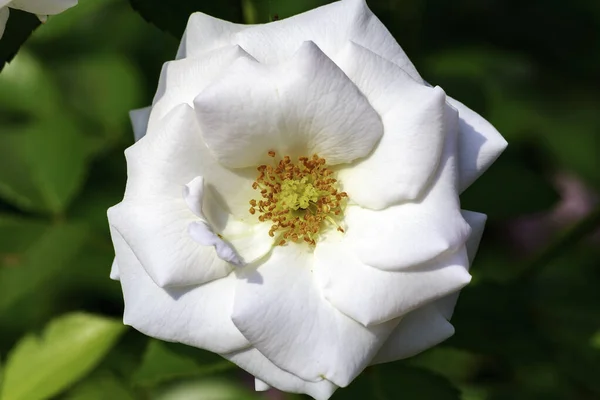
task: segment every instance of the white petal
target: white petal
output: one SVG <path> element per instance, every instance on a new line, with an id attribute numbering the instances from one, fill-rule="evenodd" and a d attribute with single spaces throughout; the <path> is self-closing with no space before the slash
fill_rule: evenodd
<path id="1" fill-rule="evenodd" d="M 150 278 L 126 242 L 115 228 L 111 226 L 111 233 L 115 247 L 117 260 L 119 267 L 125 302 L 124 323 L 132 326 L 144 334 L 164 340 L 182 343 L 219 353 L 238 351 L 248 346 L 248 343 L 235 327 L 229 317 L 232 307 L 236 277 L 232 275 L 201 286 L 167 290 L 158 287 Z"/>
<path id="2" fill-rule="evenodd" d="M 126 200 L 108 210 L 109 223 L 117 228 L 154 282 L 160 287 L 193 285 L 207 282 L 227 276 L 233 269 L 232 265 L 219 257 L 214 246 L 199 244 L 189 232 L 190 224 L 199 221 L 196 217 L 187 207 L 183 199 L 178 200 L 170 199 L 161 201 L 152 200 Z"/>
<path id="3" fill-rule="evenodd" d="M 271 249 L 275 240 L 268 235 L 272 225 L 268 223 L 246 223 L 230 219 L 220 234 L 226 241 L 232 245 L 236 253 L 240 256 L 242 264 L 249 264 L 258 260 L 267 254 Z"/>
<path id="4" fill-rule="evenodd" d="M 253 348 L 230 354 L 222 355 L 255 376 L 258 377 L 267 384 L 285 392 L 307 394 L 318 400 L 328 400 L 338 387 L 330 381 L 323 379 L 317 382 L 309 382 L 301 379 L 294 375 L 279 368 L 257 350 Z"/>
<path id="5" fill-rule="evenodd" d="M 173 109 L 167 116 L 153 124 L 149 125 L 148 134 L 141 140 L 126 150 L 128 173 L 128 179 L 125 198 L 159 197 L 164 198 L 180 198 L 182 189 L 185 185 L 197 176 L 203 176 L 207 187 L 207 196 L 215 199 L 212 203 L 219 204 L 226 214 L 232 214 L 239 219 L 251 220 L 248 201 L 256 196 L 256 191 L 252 189 L 252 183 L 258 174 L 255 169 L 231 171 L 221 166 L 212 156 L 204 143 L 192 109 L 187 104 L 181 104 Z M 218 225 L 217 229 L 224 229 L 224 220 L 219 223 L 210 219 L 212 210 L 204 210 L 213 226 Z"/>
<path id="6" fill-rule="evenodd" d="M 152 108 L 151 106 L 148 107 L 132 110 L 129 113 L 130 120 L 132 125 L 134 136 L 135 141 L 140 140 L 146 133 L 148 126 L 149 119 Z"/>
<path id="7" fill-rule="evenodd" d="M 115 257 L 111 266 L 110 277 L 110 279 L 117 281 L 121 280 L 120 279 L 120 276 L 117 261 Z"/>
<path id="8" fill-rule="evenodd" d="M 241 58 L 252 58 L 237 45 L 217 49 L 198 58 L 172 61 L 164 64 L 160 76 L 157 92 L 153 101 L 153 108 L 150 119 L 150 125 L 161 119 L 179 105 L 185 103 L 192 105 L 193 99 L 208 85 L 224 73 L 235 60 Z"/>
<path id="9" fill-rule="evenodd" d="M 233 34 L 246 28 L 247 25 L 234 23 L 213 17 L 200 12 L 196 12 L 189 17 L 187 25 L 179 46 L 176 59 L 182 59 L 190 57 L 197 58 L 213 50 L 233 45 L 229 37 Z"/>
<path id="10" fill-rule="evenodd" d="M 458 290 L 470 282 L 471 278 L 467 271 L 468 263 L 465 247 L 453 254 L 445 254 L 426 264 L 420 265 L 408 270 L 396 271 L 383 271 L 361 263 L 346 244 L 330 240 L 318 243 L 315 252 L 315 271 L 325 297 L 340 311 L 366 326 L 371 326 L 400 317 L 424 305 Z"/>
<path id="11" fill-rule="evenodd" d="M 9 11 L 8 7 L 0 7 L 0 39 L 2 38 L 6 25 L 7 21 L 9 17 Z"/>
<path id="12" fill-rule="evenodd" d="M 203 220 L 207 220 L 202 210 L 202 206 L 204 197 L 204 178 L 201 176 L 197 176 L 184 186 L 183 191 L 183 196 L 189 209 L 198 217 Z"/>
<path id="13" fill-rule="evenodd" d="M 13 0 L 10 4 L 11 8 L 19 9 L 31 13 L 45 15 L 53 15 L 58 14 L 73 6 L 77 5 L 77 0 Z"/>
<path id="14" fill-rule="evenodd" d="M 466 243 L 466 248 L 469 261 L 467 268 L 471 265 L 474 259 L 482 237 L 487 217 L 485 214 L 462 210 L 463 217 L 471 228 L 471 233 Z M 458 290 L 457 292 L 449 295 L 441 299 L 436 302 L 437 306 L 446 319 L 450 321 L 459 296 Z"/>
<path id="15" fill-rule="evenodd" d="M 193 14 L 190 18 L 178 56 L 195 57 L 207 51 L 227 45 L 238 44 L 262 63 L 277 63 L 289 59 L 296 50 L 305 41 L 314 41 L 330 58 L 348 43 L 352 41 L 388 59 L 398 65 L 416 80 L 420 80 L 418 73 L 404 52 L 386 28 L 369 9 L 364 0 L 345 0 L 332 3 L 286 19 L 262 25 L 243 25 L 228 23 L 200 13 Z"/>
<path id="16" fill-rule="evenodd" d="M 437 309 L 433 303 L 420 308 L 405 316 L 400 322 L 385 344 L 380 350 L 373 360 L 372 364 L 384 363 L 411 357 L 438 344 L 452 336 L 454 333 L 454 328 Z"/>
<path id="17" fill-rule="evenodd" d="M 507 145 L 506 141 L 494 127 L 485 119 L 455 99 L 448 98 L 449 103 L 459 111 L 459 156 L 460 178 L 459 187 L 461 192 L 473 183 L 499 156 L 503 152 Z"/>
<path id="18" fill-rule="evenodd" d="M 467 250 L 468 256 L 470 263 L 472 263 L 476 255 L 483 233 L 487 219 L 486 215 L 482 213 L 475 212 L 463 210 L 461 212 L 465 220 L 471 228 L 471 234 L 468 239 L 466 243 Z"/>
<path id="19" fill-rule="evenodd" d="M 257 378 L 255 378 L 255 391 L 261 392 L 270 390 L 272 388 L 268 384 Z"/>
<path id="20" fill-rule="evenodd" d="M 270 66 L 246 59 L 238 59 L 223 77 L 204 90 L 194 101 L 195 110 L 207 145 L 220 163 L 233 168 L 253 166 L 269 162 L 268 151 L 275 150 L 280 156 L 289 155 L 294 159 L 300 156 L 309 156 L 316 154 L 326 159 L 330 165 L 352 161 L 368 154 L 382 135 L 382 126 L 379 117 L 367 100 L 341 70 L 312 42 L 305 42 L 291 60 L 281 64 Z"/>
<path id="21" fill-rule="evenodd" d="M 211 202 L 204 200 L 205 194 L 204 177 L 196 177 L 184 187 L 184 198 L 189 208 L 201 221 L 190 223 L 189 228 L 189 233 L 196 242 L 206 246 L 214 246 L 219 258 L 237 266 L 241 266 L 253 262 L 267 253 L 272 246 L 273 242 L 268 233 L 271 225 L 267 223 L 248 224 L 228 218 L 224 223 L 225 227 L 219 235 L 215 234 L 214 229 L 210 224 L 203 210 L 204 205 Z M 218 220 L 225 213 L 221 213 L 212 219 Z"/>
<path id="22" fill-rule="evenodd" d="M 339 171 L 339 178 L 343 184 L 344 189 L 354 201 L 365 207 L 373 209 L 381 209 L 399 202 L 414 200 L 419 197 L 429 185 L 438 166 L 444 145 L 446 130 L 457 130 L 457 111 L 446 106 L 446 95 L 439 87 L 431 88 L 415 81 L 396 65 L 351 42 L 337 57 L 335 61 L 359 88 L 382 119 L 384 134 L 374 151 L 369 157 Z"/>
<path id="23" fill-rule="evenodd" d="M 397 321 L 366 328 L 338 311 L 321 296 L 312 271 L 312 251 L 303 245 L 289 244 L 274 248 L 269 259 L 237 282 L 232 319 L 234 323 L 253 346 L 279 367 L 305 380 L 316 382 L 325 378 L 340 386 L 346 386 L 364 369 L 395 326 Z"/>
<path id="24" fill-rule="evenodd" d="M 446 142 L 439 169 L 428 192 L 420 202 L 399 204 L 379 211 L 370 210 L 355 206 L 348 206 L 345 211 L 346 234 L 345 239 L 363 263 L 384 270 L 399 270 L 424 263 L 446 252 L 451 252 L 463 245 L 470 234 L 470 227 L 462 218 L 456 186 L 457 178 L 455 149 L 456 145 L 456 136 L 454 131 L 447 131 Z"/>
<path id="25" fill-rule="evenodd" d="M 188 230 L 191 237 L 198 243 L 204 246 L 213 246 L 219 258 L 227 262 L 236 266 L 243 266 L 244 262 L 232 246 L 216 235 L 210 225 L 204 222 L 194 222 L 189 225 Z"/>

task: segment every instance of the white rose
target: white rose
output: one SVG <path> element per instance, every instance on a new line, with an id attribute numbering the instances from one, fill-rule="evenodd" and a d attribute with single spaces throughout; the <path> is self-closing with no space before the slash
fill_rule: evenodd
<path id="1" fill-rule="evenodd" d="M 0 0 L 0 39 L 3 35 L 6 24 L 9 17 L 9 8 L 17 9 L 36 14 L 43 23 L 47 16 L 58 14 L 77 4 L 77 0 Z"/>
<path id="2" fill-rule="evenodd" d="M 460 103 L 446 96 L 442 89 L 426 85 L 395 40 L 361 0 L 343 0 L 282 21 L 253 26 L 233 24 L 198 13 L 191 16 L 176 60 L 165 64 L 152 107 L 131 112 L 136 137 L 146 136 L 127 150 L 128 181 L 124 200 L 108 212 L 117 257 L 111 275 L 122 282 L 125 304 L 124 322 L 151 336 L 203 348 L 221 354 L 255 376 L 258 391 L 273 386 L 285 391 L 304 393 L 327 400 L 337 388 L 346 386 L 368 365 L 410 357 L 448 338 L 455 331 L 449 321 L 458 291 L 470 281 L 468 269 L 483 230 L 486 215 L 460 210 L 458 194 L 476 179 L 504 149 L 507 143 L 489 123 Z"/>

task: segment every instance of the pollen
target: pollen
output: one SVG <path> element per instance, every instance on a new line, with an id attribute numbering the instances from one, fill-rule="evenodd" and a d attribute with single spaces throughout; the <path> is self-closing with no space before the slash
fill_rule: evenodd
<path id="1" fill-rule="evenodd" d="M 340 225 L 343 217 L 343 213 L 348 197 L 347 193 L 340 190 L 338 181 L 334 177 L 334 172 L 326 165 L 326 160 L 315 154 L 311 157 L 300 157 L 294 163 L 288 155 L 275 162 L 276 152 L 270 150 L 267 155 L 274 159 L 272 165 L 261 165 L 257 168 L 258 176 L 251 186 L 259 193 L 259 198 L 250 200 L 249 214 L 257 215 L 260 222 L 271 222 L 269 236 L 276 238 L 275 242 L 279 245 L 284 245 L 288 242 L 305 242 L 314 246 L 324 230 L 330 228 L 334 228 L 341 232 L 345 231 Z"/>

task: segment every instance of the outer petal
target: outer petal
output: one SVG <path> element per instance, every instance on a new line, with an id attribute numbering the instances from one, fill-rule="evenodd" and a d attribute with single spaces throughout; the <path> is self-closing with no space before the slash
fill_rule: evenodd
<path id="1" fill-rule="evenodd" d="M 152 108 L 151 106 L 148 107 L 132 110 L 129 112 L 130 122 L 131 120 L 135 141 L 140 140 L 146 133 L 148 126 L 149 119 Z"/>
<path id="2" fill-rule="evenodd" d="M 192 109 L 187 104 L 180 104 L 162 119 L 154 123 L 150 122 L 148 135 L 126 150 L 128 169 L 128 180 L 125 197 L 134 199 L 148 197 L 181 198 L 182 188 L 195 177 L 203 175 L 207 189 L 207 198 L 214 200 L 213 203 L 222 205 L 226 214 L 233 214 L 241 219 L 249 219 L 248 201 L 257 195 L 252 188 L 252 184 L 257 174 L 253 168 L 245 170 L 230 171 L 216 162 L 205 145 Z M 214 211 L 204 208 L 209 221 L 219 229 L 224 229 L 228 218 L 210 219 L 217 216 Z"/>
<path id="3" fill-rule="evenodd" d="M 330 165 L 351 161 L 367 155 L 381 136 L 383 129 L 379 117 L 367 100 L 341 70 L 312 42 L 305 42 L 290 61 L 270 67 L 244 58 L 236 61 L 224 77 L 208 87 L 194 101 L 195 109 L 206 143 L 219 162 L 231 168 L 249 167 L 269 162 L 268 151 L 274 150 L 281 155 L 288 155 L 293 158 L 315 154 L 325 158 Z"/>
<path id="4" fill-rule="evenodd" d="M 383 271 L 361 263 L 346 243 L 330 241 L 318 243 L 315 253 L 315 272 L 321 285 L 324 296 L 340 311 L 366 326 L 374 325 L 400 317 L 424 305 L 458 290 L 470 282 L 471 278 L 467 271 L 468 261 L 464 247 L 453 254 L 445 254 L 428 263 L 409 270 L 397 271 Z"/>
<path id="5" fill-rule="evenodd" d="M 318 400 L 328 400 L 338 387 L 330 381 L 323 379 L 317 382 L 311 382 L 303 380 L 281 369 L 274 364 L 256 349 L 253 348 L 230 354 L 222 355 L 226 358 L 235 363 L 245 370 L 257 377 L 265 383 L 285 392 L 307 394 Z"/>
<path id="6" fill-rule="evenodd" d="M 77 0 L 13 0 L 10 4 L 11 8 L 19 9 L 28 12 L 40 15 L 51 15 L 58 14 L 73 6 L 77 5 Z"/>
<path id="7" fill-rule="evenodd" d="M 255 391 L 259 392 L 266 391 L 270 390 L 271 388 L 272 387 L 263 381 L 257 378 L 255 378 Z"/>
<path id="8" fill-rule="evenodd" d="M 237 327 L 258 350 L 279 367 L 303 379 L 316 382 L 325 378 L 340 386 L 346 386 L 364 369 L 398 322 L 393 321 L 370 328 L 366 328 L 341 313 L 325 300 L 319 292 L 311 269 L 312 251 L 302 245 L 290 244 L 284 247 L 278 246 L 274 248 L 269 259 L 255 271 L 249 271 L 248 275 L 237 283 L 232 319 Z"/>
<path id="9" fill-rule="evenodd" d="M 415 266 L 433 259 L 443 253 L 451 252 L 463 245 L 469 236 L 470 228 L 461 216 L 458 196 L 456 188 L 457 178 L 456 155 L 455 157 L 456 133 L 451 130 L 447 132 L 446 142 L 439 169 L 429 191 L 419 203 L 407 203 L 390 207 L 379 211 L 368 210 L 355 206 L 348 206 L 345 212 L 345 220 L 347 231 L 345 239 L 363 263 L 384 270 L 396 270 Z"/>
<path id="10" fill-rule="evenodd" d="M 121 280 L 120 279 L 119 269 L 118 266 L 116 258 L 115 258 L 111 266 L 110 277 L 110 279 L 117 281 Z"/>
<path id="11" fill-rule="evenodd" d="M 373 360 L 373 364 L 393 361 L 413 356 L 445 340 L 454 334 L 454 329 L 449 322 L 453 312 L 459 292 L 458 291 L 433 303 L 422 307 L 406 315 L 401 321 L 386 343 Z M 486 219 L 486 215 L 462 210 L 463 216 L 472 228 L 472 232 L 466 245 L 469 261 L 472 262 L 482 235 Z"/>
<path id="12" fill-rule="evenodd" d="M 203 283 L 227 276 L 234 269 L 232 265 L 218 256 L 216 247 L 211 244 L 199 244 L 188 231 L 190 224 L 199 221 L 187 207 L 182 198 L 181 200 L 152 201 L 148 202 L 138 201 L 124 201 L 110 209 L 108 215 L 110 223 L 118 229 L 146 270 L 156 284 L 161 287 L 194 285 Z"/>
<path id="13" fill-rule="evenodd" d="M 234 222 L 228 211 L 222 209 L 221 205 L 243 207 L 246 215 L 251 189 L 251 182 L 219 166 L 211 157 L 202 141 L 192 110 L 186 105 L 180 105 L 157 125 L 150 127 L 150 133 L 126 151 L 129 177 L 124 201 L 109 212 L 111 224 L 117 226 L 155 282 L 161 286 L 174 286 L 198 284 L 225 276 L 231 271 L 232 266 L 218 257 L 214 247 L 200 245 L 192 239 L 187 228 L 198 219 L 188 207 L 182 195 L 182 191 L 186 184 L 203 172 L 208 192 L 204 199 L 202 208 L 214 233 L 223 233 L 229 229 L 228 225 Z M 251 258 L 258 258 L 270 250 L 271 238 L 267 235 L 247 235 L 242 238 L 244 246 L 254 249 Z M 263 231 L 260 227 L 248 226 L 247 232 Z M 262 248 L 263 254 L 254 253 Z M 238 234 L 243 231 L 237 227 Z"/>
<path id="14" fill-rule="evenodd" d="M 373 359 L 372 364 L 384 363 L 406 358 L 411 357 L 440 343 L 454 334 L 454 327 L 447 321 L 434 304 L 429 304 L 414 311 L 405 316 L 400 322 L 385 344 Z"/>
<path id="15" fill-rule="evenodd" d="M 460 115 L 459 128 L 459 154 L 460 180 L 459 185 L 460 191 L 463 191 L 477 179 L 499 156 L 507 146 L 507 142 L 493 126 L 485 119 L 455 99 L 449 98 L 450 104 L 458 110 Z"/>
<path id="16" fill-rule="evenodd" d="M 153 108 L 150 120 L 150 126 L 160 120 L 177 106 L 183 103 L 192 104 L 194 98 L 206 88 L 209 84 L 222 75 L 233 62 L 240 58 L 252 58 L 242 49 L 235 45 L 217 49 L 194 59 L 176 60 L 164 64 L 160 75 L 158 89 L 153 101 Z"/>
<path id="17" fill-rule="evenodd" d="M 466 244 L 466 248 L 469 261 L 467 268 L 471 265 L 474 259 L 482 237 L 487 217 L 485 214 L 462 210 L 462 215 L 471 228 L 471 234 Z M 460 292 L 456 292 L 439 300 L 436 302 L 437 306 L 448 321 L 451 318 Z"/>
<path id="18" fill-rule="evenodd" d="M 216 48 L 237 43 L 261 63 L 277 63 L 290 58 L 297 48 L 305 41 L 314 41 L 328 56 L 333 57 L 348 41 L 352 41 L 388 59 L 398 65 L 416 80 L 420 80 L 418 73 L 404 52 L 389 32 L 367 6 L 364 0 L 343 0 L 279 21 L 263 25 L 244 25 L 234 24 L 219 20 L 201 13 L 196 13 L 191 16 L 177 57 L 194 57 Z"/>
<path id="19" fill-rule="evenodd" d="M 232 275 L 201 286 L 167 291 L 157 286 L 149 277 L 131 249 L 117 230 L 111 226 L 111 233 L 115 247 L 125 302 L 124 323 L 132 326 L 143 333 L 164 340 L 178 342 L 220 353 L 237 351 L 246 347 L 248 343 L 235 327 L 228 317 L 231 311 L 236 277 Z"/>
<path id="20" fill-rule="evenodd" d="M 9 11 L 8 7 L 0 7 L 0 38 L 2 37 L 6 26 L 7 21 L 9 17 Z"/>
<path id="21" fill-rule="evenodd" d="M 444 145 L 446 130 L 457 130 L 457 111 L 446 106 L 446 95 L 439 87 L 431 88 L 417 82 L 396 65 L 353 43 L 349 43 L 337 57 L 335 61 L 367 97 L 370 103 L 381 117 L 384 129 L 384 135 L 372 154 L 367 158 L 339 171 L 339 178 L 343 183 L 344 189 L 355 202 L 372 209 L 381 209 L 398 202 L 415 200 L 429 186 L 438 166 Z"/>

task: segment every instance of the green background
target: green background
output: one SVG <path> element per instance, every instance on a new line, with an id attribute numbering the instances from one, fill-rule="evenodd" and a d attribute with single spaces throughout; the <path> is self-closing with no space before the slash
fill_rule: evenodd
<path id="1" fill-rule="evenodd" d="M 439 86 L 490 120 L 511 144 L 492 169 L 462 195 L 463 208 L 487 213 L 490 219 L 473 269 L 473 283 L 463 290 L 453 321 L 457 334 L 447 342 L 412 359 L 368 369 L 354 384 L 334 394 L 333 399 L 444 399 L 485 400 L 514 399 L 600 399 L 600 209 L 598 205 L 600 182 L 600 2 L 587 0 L 370 0 L 369 5 L 398 40 L 426 80 Z M 126 177 L 123 150 L 133 143 L 127 111 L 150 104 L 162 63 L 173 58 L 189 12 L 198 10 L 239 22 L 265 22 L 277 15 L 281 19 L 324 3 L 318 0 L 238 0 L 234 1 L 80 0 L 80 4 L 39 27 L 0 76 L 0 400 L 81 399 L 191 399 L 206 400 L 303 398 L 274 392 L 253 394 L 251 377 L 217 356 L 196 349 L 155 341 L 121 325 L 122 299 L 119 284 L 107 279 L 113 255 L 106 219 L 106 209 L 121 200 Z M 38 23 L 34 16 L 13 12 L 0 47 L 0 62 L 15 53 L 18 45 Z"/>

